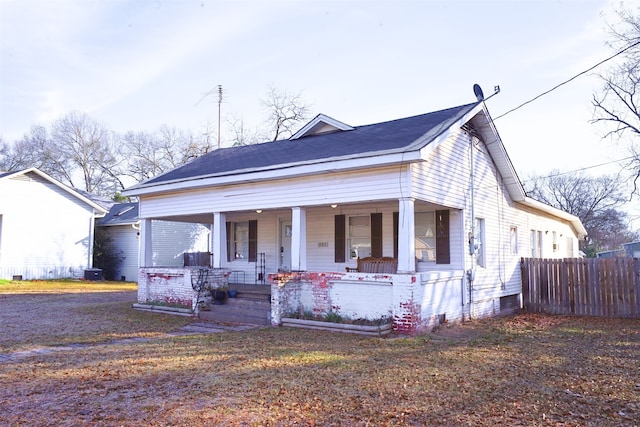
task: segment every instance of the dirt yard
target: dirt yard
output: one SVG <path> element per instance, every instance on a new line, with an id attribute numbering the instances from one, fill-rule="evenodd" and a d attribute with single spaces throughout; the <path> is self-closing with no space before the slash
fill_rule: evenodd
<path id="1" fill-rule="evenodd" d="M 132 290 L 86 289 L 72 292 L 50 290 L 44 293 L 7 292 L 0 283 L 0 356 L 0 420 L 0 425 L 17 426 L 131 426 L 207 425 L 226 426 L 640 426 L 640 321 L 523 315 L 442 327 L 430 334 L 379 339 L 326 332 L 279 328 L 265 328 L 213 334 L 171 336 L 166 333 L 181 329 L 191 319 L 138 312 L 129 307 L 135 298 Z M 59 350 L 15 353 L 35 348 Z"/>
<path id="2" fill-rule="evenodd" d="M 13 282 L 13 285 L 0 285 L 0 353 L 13 350 L 26 350 L 41 346 L 101 342 L 117 339 L 123 336 L 152 336 L 173 330 L 189 322 L 187 318 L 148 315 L 131 309 L 131 304 L 136 302 L 136 284 L 112 284 L 61 282 Z"/>

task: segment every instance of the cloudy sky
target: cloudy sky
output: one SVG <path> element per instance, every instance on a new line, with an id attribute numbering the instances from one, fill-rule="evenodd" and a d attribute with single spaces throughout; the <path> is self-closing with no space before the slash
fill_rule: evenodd
<path id="1" fill-rule="evenodd" d="M 202 97 L 209 91 L 223 85 L 222 118 L 242 118 L 248 126 L 259 126 L 264 116 L 260 101 L 270 86 L 298 93 L 311 105 L 311 116 L 323 113 L 354 126 L 414 115 L 475 101 L 472 84 L 479 83 L 488 97 L 499 84 L 501 91 L 486 102 L 494 119 L 613 54 L 605 43 L 608 37 L 603 16 L 613 19 L 611 2 L 606 0 L 446 0 L 310 1 L 111 0 L 0 0 L 0 135 L 6 142 L 20 138 L 33 123 L 47 126 L 70 110 L 84 111 L 117 132 L 153 130 L 164 124 L 195 132 L 217 126 L 217 95 Z M 593 174 L 611 172 L 611 161 L 625 157 L 625 153 L 600 139 L 601 130 L 588 123 L 592 115 L 590 100 L 601 84 L 594 76 L 583 76 L 530 104 L 495 121 L 498 130 L 519 175 L 544 174 L 552 169 L 575 170 L 605 163 L 610 166 L 587 169 Z"/>

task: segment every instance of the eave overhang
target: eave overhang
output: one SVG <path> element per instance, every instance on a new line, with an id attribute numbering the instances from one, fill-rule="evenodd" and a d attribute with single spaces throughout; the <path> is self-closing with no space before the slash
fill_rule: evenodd
<path id="1" fill-rule="evenodd" d="M 317 175 L 349 170 L 355 170 L 374 167 L 380 167 L 417 161 L 421 159 L 419 150 L 407 151 L 397 149 L 375 152 L 370 152 L 356 156 L 329 158 L 302 163 L 280 164 L 268 168 L 237 170 L 227 173 L 199 176 L 159 183 L 137 184 L 123 191 L 123 196 L 140 196 L 207 187 L 230 185 L 242 183 Z"/>
<path id="2" fill-rule="evenodd" d="M 580 219 L 576 216 L 538 201 L 529 197 L 526 197 L 522 200 L 517 202 L 523 205 L 545 213 L 569 222 L 571 224 L 579 238 L 583 238 L 588 235 L 586 230 Z"/>

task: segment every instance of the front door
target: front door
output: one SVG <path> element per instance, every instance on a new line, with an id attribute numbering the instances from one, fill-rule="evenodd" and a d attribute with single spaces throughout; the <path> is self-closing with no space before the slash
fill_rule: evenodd
<path id="1" fill-rule="evenodd" d="M 291 221 L 280 221 L 280 234 L 279 263 L 279 267 L 278 265 L 280 271 L 290 271 L 291 267 L 291 243 L 292 225 Z"/>

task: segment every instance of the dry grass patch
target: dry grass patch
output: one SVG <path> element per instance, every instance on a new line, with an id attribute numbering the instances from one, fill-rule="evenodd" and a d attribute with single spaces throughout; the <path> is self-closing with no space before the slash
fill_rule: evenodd
<path id="1" fill-rule="evenodd" d="M 34 281 L 32 282 L 14 282 L 0 284 L 0 353 L 19 350 L 28 350 L 44 346 L 56 346 L 77 343 L 98 343 L 126 337 L 149 337 L 175 330 L 191 321 L 191 319 L 158 314 L 144 313 L 131 309 L 131 304 L 136 302 L 136 284 L 119 282 L 53 281 Z"/>
<path id="2" fill-rule="evenodd" d="M 636 320 L 611 320 L 523 315 L 440 329 L 436 334 L 390 339 L 368 338 L 336 333 L 283 328 L 265 328 L 236 333 L 159 338 L 148 342 L 96 346 L 2 363 L 0 371 L 0 412 L 9 425 L 121 425 L 314 426 L 525 426 L 634 426 L 640 419 L 640 323 Z"/>

